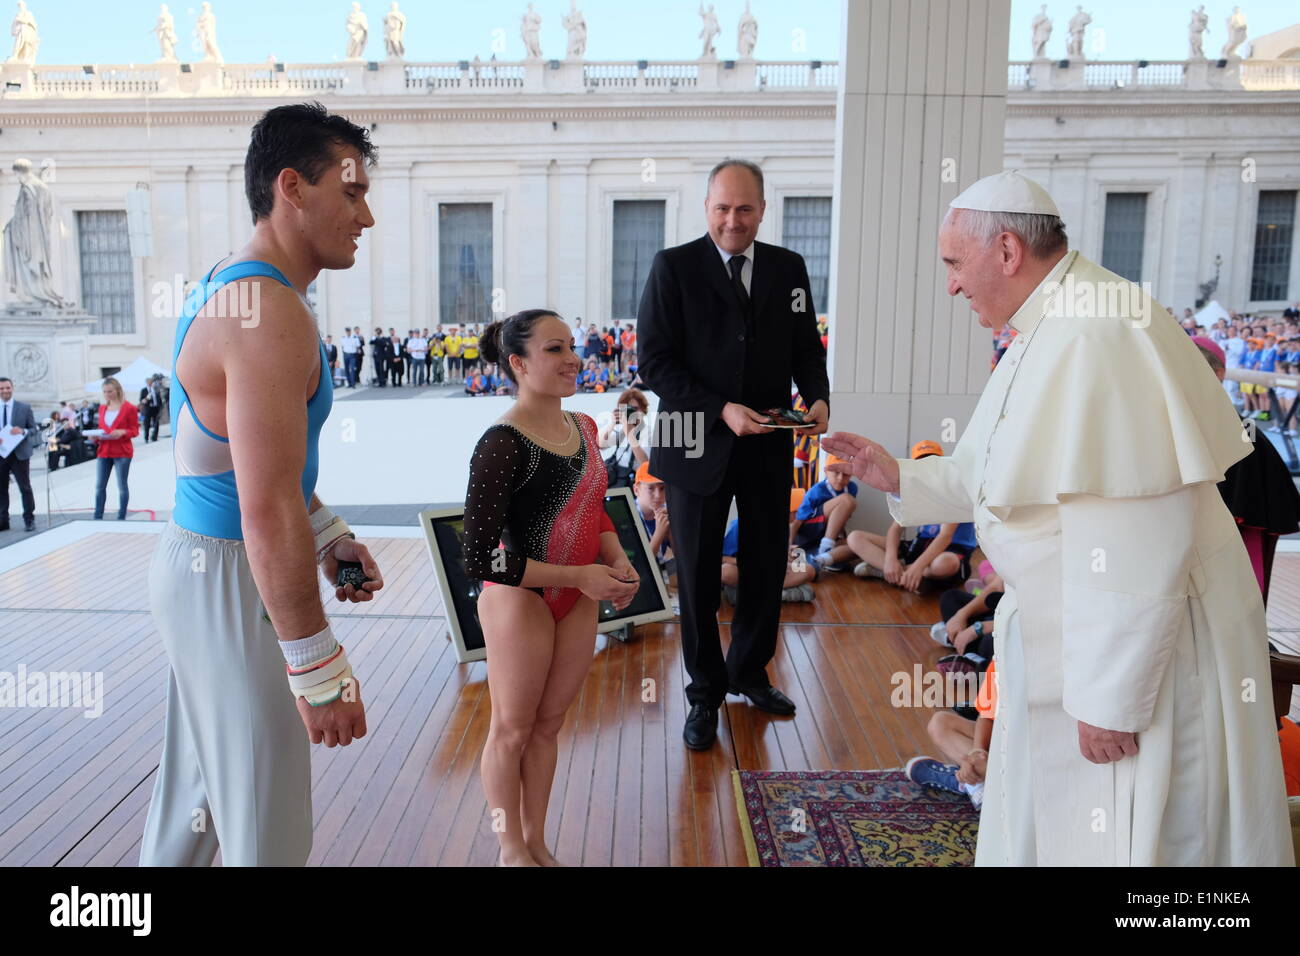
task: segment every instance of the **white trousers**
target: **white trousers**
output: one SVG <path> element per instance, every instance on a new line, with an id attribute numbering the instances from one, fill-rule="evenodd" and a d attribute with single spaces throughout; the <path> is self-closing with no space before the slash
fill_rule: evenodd
<path id="1" fill-rule="evenodd" d="M 141 848 L 141 866 L 208 866 L 220 847 L 225 866 L 300 866 L 306 863 L 312 844 L 309 741 L 285 676 L 285 664 L 275 632 L 264 612 L 242 541 L 205 537 L 169 523 L 159 540 L 149 571 L 151 610 L 170 662 L 164 743 Z"/>

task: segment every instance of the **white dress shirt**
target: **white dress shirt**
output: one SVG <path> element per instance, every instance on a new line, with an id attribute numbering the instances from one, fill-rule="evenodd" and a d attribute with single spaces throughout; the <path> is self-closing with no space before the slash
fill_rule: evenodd
<path id="1" fill-rule="evenodd" d="M 736 254 L 746 256 L 746 263 L 742 266 L 741 275 L 742 281 L 747 293 L 750 293 L 751 289 L 755 245 L 752 241 L 745 251 Z M 729 262 L 733 255 L 724 250 L 714 242 L 715 247 L 722 259 L 729 278 L 731 273 Z"/>

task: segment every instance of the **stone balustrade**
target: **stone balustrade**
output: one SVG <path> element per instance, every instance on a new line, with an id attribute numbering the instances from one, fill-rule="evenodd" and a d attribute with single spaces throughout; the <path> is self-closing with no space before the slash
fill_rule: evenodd
<path id="1" fill-rule="evenodd" d="M 716 60 L 607 62 L 566 60 L 424 62 L 386 61 L 348 61 L 325 64 L 260 63 L 220 64 L 211 62 L 73 66 L 4 64 L 0 71 L 5 99 L 272 96 L 276 97 L 333 93 L 340 95 L 442 95 L 454 93 L 648 92 L 754 92 L 808 89 L 835 91 L 839 80 L 837 61 L 770 62 Z"/>
<path id="2" fill-rule="evenodd" d="M 1300 60 L 1243 60 L 1234 58 L 1226 61 L 1204 60 L 1174 61 L 1119 61 L 1059 60 L 1011 61 L 1008 65 L 1008 92 L 1045 92 L 1055 90 L 1093 91 L 1179 89 L 1191 91 L 1225 90 L 1280 91 L 1300 89 Z"/>
<path id="3" fill-rule="evenodd" d="M 2 65 L 5 99 L 46 98 L 284 96 L 335 93 L 342 95 L 443 95 L 453 93 L 645 92 L 649 93 L 836 90 L 840 78 L 837 61 L 770 62 L 746 60 L 644 61 L 617 62 L 549 60 L 425 63 L 388 60 L 376 62 L 350 61 L 321 64 L 220 64 L 204 62 L 185 64 L 55 66 Z M 1300 90 L 1300 60 L 1232 60 L 1172 61 L 1011 61 L 1007 68 L 1008 92 L 1151 90 L 1222 90 L 1277 91 Z"/>

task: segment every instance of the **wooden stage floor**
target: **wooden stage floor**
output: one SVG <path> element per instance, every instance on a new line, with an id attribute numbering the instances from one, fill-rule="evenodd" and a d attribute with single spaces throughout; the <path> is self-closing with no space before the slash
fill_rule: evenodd
<path id="1" fill-rule="evenodd" d="M 769 673 L 800 708 L 794 718 L 773 718 L 729 696 L 713 750 L 694 754 L 681 742 L 685 681 L 675 623 L 644 627 L 628 645 L 600 636 L 586 683 L 563 728 L 549 820 L 550 842 L 559 859 L 570 864 L 632 866 L 746 865 L 731 776 L 734 769 L 806 770 L 896 768 L 917 753 L 933 752 L 924 729 L 931 710 L 890 707 L 890 675 L 933 664 L 943 651 L 928 636 L 928 625 L 938 619 L 937 600 L 840 574 L 822 576 L 815 603 L 784 606 L 780 649 Z M 161 748 L 167 662 L 148 612 L 147 567 L 156 539 L 152 534 L 98 533 L 0 575 L 0 671 L 103 671 L 105 704 L 97 720 L 70 708 L 0 709 L 0 865 L 134 866 Z M 347 748 L 312 748 L 315 844 L 310 863 L 322 865 L 492 865 L 497 853 L 477 770 L 489 714 L 485 664 L 458 665 L 449 642 L 425 544 L 421 539 L 367 538 L 387 575 L 383 597 L 364 607 L 330 604 L 332 622 L 361 678 L 370 734 Z M 1300 627 L 1300 554 L 1277 557 L 1269 625 L 1290 630 Z M 641 702 L 646 677 L 658 688 L 657 702 Z"/>

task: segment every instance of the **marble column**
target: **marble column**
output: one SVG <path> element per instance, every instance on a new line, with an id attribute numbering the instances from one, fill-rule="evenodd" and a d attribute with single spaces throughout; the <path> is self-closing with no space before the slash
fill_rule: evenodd
<path id="1" fill-rule="evenodd" d="M 150 213 L 153 236 L 153 255 L 144 261 L 144 287 L 147 291 L 149 306 L 145 334 L 150 357 L 164 365 L 170 365 L 177 319 L 184 305 L 185 283 L 201 281 L 204 271 L 215 263 L 199 266 L 191 248 L 187 181 L 189 167 L 180 165 L 168 166 L 155 165 L 149 169 Z"/>
<path id="2" fill-rule="evenodd" d="M 952 450 L 988 377 L 993 342 L 962 298 L 950 300 L 937 250 L 937 232 L 950 200 L 973 181 L 1003 168 L 1010 0 L 877 0 L 844 3 L 835 154 L 836 203 L 832 233 L 829 358 L 832 393 L 831 430 L 850 430 L 875 439 L 901 457 L 917 439 L 936 439 Z M 853 525 L 881 530 L 888 520 L 883 495 L 864 492 Z"/>
<path id="3" fill-rule="evenodd" d="M 360 244 L 375 246 L 372 261 L 374 310 L 386 330 L 390 325 L 404 338 L 408 329 L 416 323 L 412 312 L 411 289 L 415 278 L 412 266 L 410 161 L 387 160 L 376 165 L 369 173 L 372 185 L 368 200 L 377 225 L 364 234 Z M 346 322 L 329 325 L 330 332 L 339 337 Z"/>
<path id="4" fill-rule="evenodd" d="M 205 272 L 233 250 L 230 242 L 231 228 L 231 214 L 229 188 L 229 164 L 221 165 L 196 167 L 193 175 L 198 221 L 198 228 L 194 231 L 198 242 L 197 254 L 202 268 Z"/>
<path id="5" fill-rule="evenodd" d="M 528 308 L 559 308 L 548 303 L 550 291 L 550 252 L 546 240 L 550 215 L 548 180 L 549 162 L 529 160 L 519 162 L 513 203 L 507 208 L 504 226 L 505 234 L 532 238 L 522 242 L 505 242 L 504 308 L 507 314 Z"/>
<path id="6" fill-rule="evenodd" d="M 558 161 L 554 179 L 555 211 L 549 222 L 549 245 L 553 252 L 553 265 L 548 299 L 549 307 L 557 309 L 570 322 L 578 316 L 595 316 L 595 302 L 588 308 L 586 283 L 588 247 L 587 223 L 588 201 L 588 161 Z"/>

